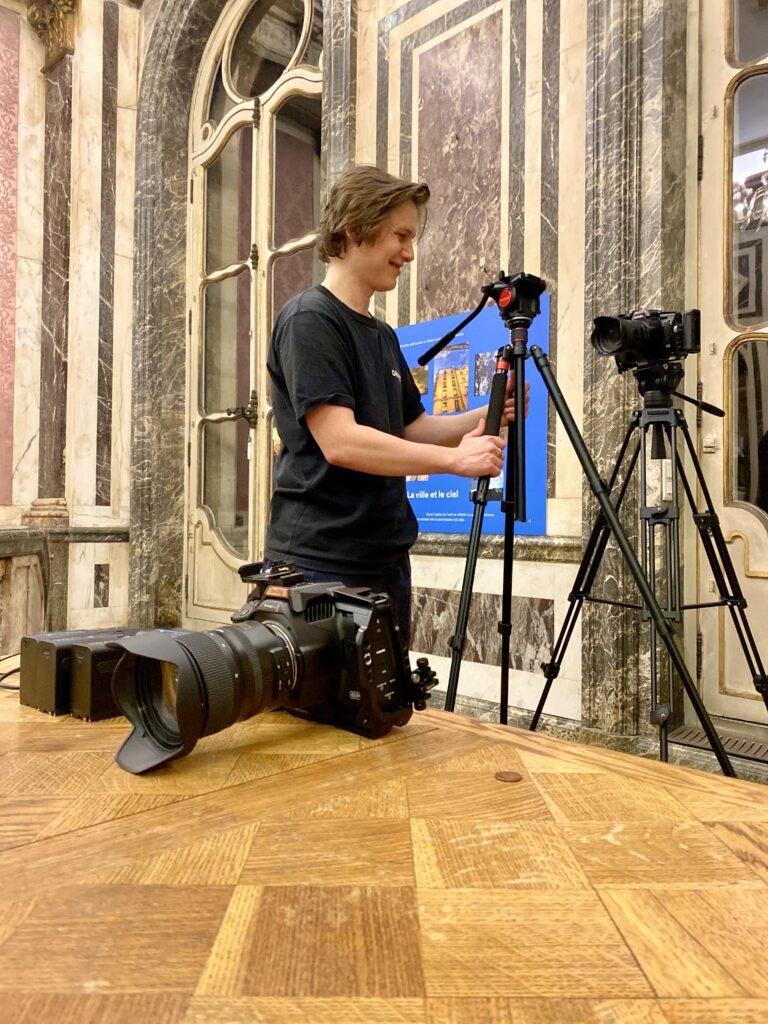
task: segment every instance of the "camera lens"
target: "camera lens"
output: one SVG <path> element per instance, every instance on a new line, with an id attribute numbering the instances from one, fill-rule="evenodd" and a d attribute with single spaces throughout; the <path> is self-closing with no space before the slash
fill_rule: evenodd
<path id="1" fill-rule="evenodd" d="M 601 316 L 595 319 L 591 340 L 593 346 L 600 355 L 613 355 L 623 347 L 622 331 L 623 321 L 616 317 Z"/>
<path id="2" fill-rule="evenodd" d="M 250 620 L 206 632 L 178 630 L 149 631 L 114 643 L 126 652 L 116 668 L 112 686 L 116 704 L 135 727 L 116 756 L 119 766 L 137 774 L 189 753 L 201 737 L 214 734 L 237 722 L 275 707 L 310 707 L 321 703 L 317 695 L 340 670 L 338 638 L 334 615 L 330 625 L 299 623 L 301 635 L 297 637 L 288 622 Z M 304 686 L 306 662 L 312 670 L 312 683 Z"/>
<path id="3" fill-rule="evenodd" d="M 109 643 L 124 652 L 113 673 L 114 702 L 134 727 L 116 755 L 119 766 L 136 775 L 159 767 L 190 752 L 198 740 L 278 706 L 315 721 L 333 722 L 375 738 L 411 718 L 414 692 L 423 705 L 425 691 L 435 683 L 422 674 L 415 683 L 400 641 L 390 600 L 365 588 L 345 588 L 341 584 L 311 583 L 285 587 L 282 575 L 278 585 L 269 585 L 258 599 L 251 597 L 242 610 L 248 617 L 209 631 L 169 630 L 147 631 Z"/>

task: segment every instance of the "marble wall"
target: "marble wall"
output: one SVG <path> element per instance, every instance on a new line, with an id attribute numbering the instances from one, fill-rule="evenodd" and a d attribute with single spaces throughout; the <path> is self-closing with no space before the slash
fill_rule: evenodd
<path id="1" fill-rule="evenodd" d="M 585 324 L 601 313 L 615 314 L 657 302 L 665 309 L 683 308 L 685 259 L 684 124 L 686 85 L 686 6 L 684 1 L 641 3 L 636 0 L 591 0 L 587 9 L 587 164 L 592 170 L 587 180 L 584 313 Z M 634 733 L 647 728 L 648 664 L 638 615 L 631 611 L 590 606 L 584 612 L 584 673 L 589 685 L 584 688 L 583 722 L 607 732 Z M 633 411 L 641 403 L 633 377 L 619 378 L 611 361 L 598 357 L 587 343 L 584 366 L 584 435 L 603 477 L 608 475 Z M 619 601 L 636 601 L 636 586 L 623 559 L 612 543 L 603 562 L 610 596 Z M 637 514 L 636 489 L 632 489 L 625 504 L 623 517 L 632 538 Z M 596 510 L 589 490 L 584 490 L 585 532 Z"/>
<path id="2" fill-rule="evenodd" d="M 105 561 L 96 544 L 122 543 L 127 566 L 128 487 L 130 439 L 130 389 L 125 386 L 130 366 L 131 271 L 118 261 L 132 262 L 134 129 L 138 70 L 139 11 L 116 1 L 81 0 L 76 6 L 53 3 L 44 18 L 26 4 L 5 0 L 14 10 L 0 3 L 0 18 L 14 18 L 18 28 L 15 101 L 17 106 L 18 188 L 15 276 L 15 348 L 5 366 L 15 361 L 12 401 L 1 406 L 13 408 L 12 430 L 0 432 L 12 447 L 12 493 L 0 516 L 3 553 L 24 552 L 31 536 L 37 539 L 49 628 L 67 628 L 72 610 L 88 607 L 95 588 L 80 593 L 80 579 L 70 573 L 68 547 L 75 538 L 81 545 L 79 560 L 91 558 L 90 575 Z M 97 600 L 118 620 L 127 615 L 127 573 L 112 573 L 113 584 L 108 590 L 100 583 Z"/>
<path id="3" fill-rule="evenodd" d="M 19 96 L 19 16 L 14 12 L 0 8 L 0 505 L 12 504 L 15 343 L 17 196 L 18 132 Z"/>
<path id="4" fill-rule="evenodd" d="M 0 290 L 0 354 L 14 338 L 13 436 L 0 421 L 0 522 L 17 526 L 25 509 L 61 522 L 50 588 L 62 624 L 131 622 L 146 626 L 177 624 L 181 605 L 186 448 L 188 125 L 200 59 L 227 0 L 145 0 L 143 5 L 112 0 L 80 0 L 74 47 L 41 72 L 42 50 L 20 4 L 0 1 L 4 40 L 16 38 L 18 82 L 9 84 L 13 61 L 3 60 L 0 87 L 18 96 L 17 180 L 31 200 L 19 207 L 15 236 L 3 216 L 5 191 L 0 190 L 0 256 L 15 272 L 15 321 L 8 335 L 8 298 Z M 551 296 L 550 355 L 562 390 L 603 472 L 609 468 L 637 399 L 634 387 L 595 357 L 587 340 L 592 317 L 652 301 L 677 309 L 682 303 L 683 194 L 686 0 L 325 0 L 322 167 L 325 184 L 354 156 L 431 183 L 430 227 L 397 292 L 378 300 L 377 311 L 395 324 L 472 307 L 479 285 L 504 268 L 544 275 Z M 543 681 L 536 667 L 560 628 L 594 506 L 562 424 L 549 417 L 547 537 L 520 539 L 513 581 L 512 704 L 534 707 Z M 587 608 L 551 699 L 551 711 L 607 732 L 638 732 L 644 698 L 640 634 L 634 612 Z M 463 566 L 460 544 L 424 536 L 414 555 L 417 641 L 447 679 L 448 657 L 437 651 L 454 625 Z M 499 539 L 482 543 L 461 692 L 471 699 L 493 701 L 497 692 L 501 555 Z M 611 546 L 606 556 L 611 595 L 624 600 L 633 592 L 627 569 Z M 2 104 L 0 159 L 7 156 L 12 105 Z"/>

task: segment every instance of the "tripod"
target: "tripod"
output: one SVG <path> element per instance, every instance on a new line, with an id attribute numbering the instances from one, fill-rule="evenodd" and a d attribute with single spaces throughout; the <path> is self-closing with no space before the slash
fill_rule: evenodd
<path id="1" fill-rule="evenodd" d="M 540 310 L 540 298 L 546 284 L 539 278 L 523 273 L 510 277 L 502 273 L 498 281 L 482 288 L 483 298 L 470 315 L 420 357 L 418 363 L 423 366 L 448 344 L 464 327 L 480 313 L 489 298 L 496 302 L 505 325 L 510 329 L 510 343 L 499 349 L 492 381 L 484 435 L 499 435 L 510 369 L 515 372 L 514 420 L 510 423 L 505 476 L 505 497 L 500 504 L 505 517 L 501 620 L 497 626 L 502 639 L 501 657 L 500 722 L 507 725 L 508 704 L 512 593 L 512 577 L 514 554 L 514 522 L 526 520 L 525 477 L 525 361 L 528 356 L 527 345 L 529 325 Z M 444 708 L 450 712 L 454 709 L 485 508 L 487 503 L 490 477 L 480 478 L 472 499 L 475 505 L 469 540 L 455 633 L 450 639 L 451 664 Z"/>
<path id="2" fill-rule="evenodd" d="M 681 361 L 639 366 L 633 371 L 644 399 L 643 408 L 633 413 L 607 487 L 601 482 L 579 435 L 549 370 L 545 354 L 532 350 L 534 360 L 539 368 L 600 505 L 569 599 L 569 607 L 549 662 L 543 665 L 546 683 L 529 728 L 535 731 L 553 682 L 557 676 L 584 601 L 612 604 L 620 603 L 594 597 L 591 592 L 611 531 L 626 557 L 618 515 L 636 466 L 640 468 L 640 531 L 642 567 L 634 554 L 627 560 L 644 600 L 638 607 L 650 627 L 650 721 L 659 727 L 660 760 L 668 761 L 668 722 L 674 710 L 673 668 L 676 670 L 725 775 L 735 774 L 698 693 L 672 640 L 670 623 L 681 621 L 684 609 L 724 606 L 729 610 L 754 685 L 768 708 L 768 681 L 746 614 L 746 605 L 684 416 L 672 403 L 672 396 L 684 373 Z M 678 483 L 681 483 L 719 593 L 718 601 L 683 605 L 680 563 L 680 507 Z M 671 465 L 671 496 L 654 505 L 649 502 L 647 439 L 651 433 L 651 460 L 663 460 L 669 454 Z M 678 453 L 678 432 L 682 435 L 703 500 L 704 508 L 701 512 Z M 667 647 L 667 701 L 659 699 L 658 672 L 659 637 Z M 613 505 L 610 500 L 635 433 L 640 432 Z M 648 600 L 662 590 L 661 621 Z M 659 554 L 665 573 L 660 575 L 657 563 Z M 722 411 L 706 405 L 707 410 L 722 415 Z M 678 394 L 697 405 L 703 404 Z"/>
<path id="3" fill-rule="evenodd" d="M 567 614 L 551 658 L 545 666 L 546 683 L 530 727 L 535 730 L 584 601 L 601 601 L 589 594 L 610 536 L 614 537 L 642 597 L 641 611 L 651 630 L 651 718 L 659 728 L 662 761 L 668 757 L 667 724 L 673 709 L 673 670 L 678 676 L 724 774 L 733 777 L 735 772 L 675 642 L 672 623 L 682 618 L 680 559 L 678 481 L 679 476 L 719 589 L 720 601 L 711 604 L 728 606 L 757 691 L 768 708 L 768 682 L 745 612 L 746 606 L 683 415 L 672 407 L 671 397 L 683 374 L 681 358 L 699 349 L 698 311 L 673 315 L 653 313 L 627 332 L 635 347 L 614 344 L 615 337 L 607 336 L 594 346 L 603 354 L 615 353 L 620 372 L 633 367 L 645 401 L 644 409 L 633 416 L 608 486 L 602 481 L 542 349 L 535 345 L 529 350 L 600 508 L 580 567 Z M 528 327 L 540 310 L 539 299 L 546 282 L 522 272 L 483 288 L 483 298 L 473 313 L 418 360 L 422 366 L 435 355 L 493 298 L 512 336 L 511 343 L 499 350 L 485 430 L 498 434 L 510 365 L 515 369 L 515 415 L 507 457 L 514 451 L 513 473 L 507 476 L 507 500 L 501 504 L 505 518 L 502 617 L 498 627 L 502 637 L 500 723 L 507 722 L 513 532 L 509 512 L 520 521 L 525 519 L 524 422 L 523 416 L 524 374 Z M 445 709 L 453 712 L 489 478 L 483 478 L 478 485 L 456 629 L 450 641 L 452 655 Z M 673 494 L 670 502 L 653 507 L 647 504 L 646 443 L 648 430 L 652 435 L 652 458 L 664 459 L 666 441 L 670 443 Z M 617 515 L 640 455 L 642 496 L 641 523 L 643 563 L 639 560 Z M 677 453 L 677 430 L 683 434 L 707 507 L 700 513 Z M 663 529 L 662 548 L 667 567 L 663 607 L 656 594 L 658 587 L 656 529 Z M 642 431 L 614 506 L 610 498 L 635 429 Z M 661 703 L 658 692 L 659 641 L 667 650 L 668 700 Z M 602 318 L 619 327 L 621 319 Z M 714 407 L 694 403 L 713 412 Z"/>

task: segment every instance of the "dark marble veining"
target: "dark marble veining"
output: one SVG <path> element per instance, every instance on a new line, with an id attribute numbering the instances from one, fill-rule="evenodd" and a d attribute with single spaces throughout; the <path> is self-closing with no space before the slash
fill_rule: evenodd
<path id="1" fill-rule="evenodd" d="M 510 273 L 525 269 L 524 260 L 525 154 L 526 78 L 527 48 L 526 43 L 527 20 L 526 13 L 526 0 L 509 0 L 510 31 L 509 48 L 506 56 L 509 78 L 509 140 L 506 158 L 509 175 L 509 206 L 508 266 L 500 268 Z M 500 107 L 495 116 L 501 118 L 502 112 Z"/>
<path id="2" fill-rule="evenodd" d="M 67 54 L 46 71 L 46 100 L 45 123 L 42 293 L 40 370 L 41 374 L 38 491 L 40 498 L 53 498 L 64 496 L 67 391 L 68 315 L 71 176 L 72 77 L 72 55 Z"/>
<path id="3" fill-rule="evenodd" d="M 109 563 L 96 563 L 94 566 L 94 580 L 93 603 L 93 608 L 104 608 L 109 607 L 110 581 L 110 567 Z"/>
<path id="4" fill-rule="evenodd" d="M 95 505 L 108 507 L 111 503 L 113 343 L 114 339 L 113 305 L 114 293 L 116 152 L 117 146 L 117 94 L 119 7 L 117 0 L 105 0 L 103 11 L 103 50 L 101 172 L 99 319 L 96 454 Z"/>
<path id="5" fill-rule="evenodd" d="M 185 279 L 189 115 L 197 72 L 205 45 L 227 0 L 175 0 L 159 7 L 146 54 L 137 109 L 137 153 L 135 218 L 134 336 L 133 341 L 131 527 L 129 599 L 131 621 L 144 626 L 176 624 L 180 616 L 183 540 L 185 437 L 186 294 Z"/>
<path id="6" fill-rule="evenodd" d="M 537 671 L 540 662 L 549 658 L 553 643 L 554 605 L 552 600 L 520 597 L 513 597 L 511 612 L 510 670 Z M 415 587 L 413 593 L 413 633 L 411 643 L 412 649 L 446 657 L 451 655 L 449 641 L 456 628 L 460 597 L 458 592 L 431 588 Z M 467 619 L 466 638 L 462 661 L 501 666 L 501 645 L 498 627 L 501 616 L 501 595 L 474 592 Z"/>
<path id="7" fill-rule="evenodd" d="M 500 266 L 501 172 L 501 67 L 505 57 L 501 45 L 501 11 L 477 21 L 420 54 L 418 83 L 412 83 L 410 75 L 403 75 L 401 90 L 401 174 L 409 173 L 411 160 L 411 132 L 418 132 L 418 178 L 430 184 L 429 228 L 419 244 L 416 308 L 409 313 L 409 320 L 425 320 L 472 308 L 479 298 L 479 289 Z M 403 66 L 413 66 L 412 51 L 426 33 L 418 32 L 403 44 Z M 411 125 L 410 112 L 412 87 L 418 87 L 418 123 Z M 440 19 L 430 26 L 433 35 L 444 28 Z M 401 283 L 400 298 L 408 297 L 408 282 Z"/>
<path id="8" fill-rule="evenodd" d="M 348 164 L 353 162 L 355 153 L 357 82 L 357 28 L 358 4 L 342 0 L 323 0 L 323 50 L 324 58 L 321 168 L 324 191 Z"/>
<path id="9" fill-rule="evenodd" d="M 537 562 L 576 563 L 580 561 L 583 549 L 582 537 L 565 537 L 545 536 L 537 537 L 522 536 L 514 538 L 514 560 Z M 467 557 L 469 534 L 451 534 L 421 533 L 411 551 L 415 554 L 440 556 Z M 484 535 L 480 540 L 478 551 L 478 558 L 498 559 L 503 557 L 505 541 L 503 535 Z"/>
<path id="10" fill-rule="evenodd" d="M 587 56 L 587 152 L 585 332 L 585 376 L 584 437 L 602 476 L 609 474 L 633 411 L 640 404 L 635 381 L 629 374 L 620 379 L 612 362 L 597 356 L 588 341 L 590 324 L 595 315 L 625 312 L 646 303 L 643 289 L 648 280 L 658 280 L 662 305 L 678 296 L 679 273 L 664 281 L 664 268 L 677 261 L 682 271 L 684 256 L 682 174 L 657 175 L 640 158 L 654 137 L 653 105 L 662 96 L 669 111 L 685 117 L 685 62 L 644 58 L 658 48 L 660 4 L 641 5 L 633 0 L 589 0 L 588 11 Z M 646 728 L 648 659 L 637 611 L 587 604 L 583 614 L 582 704 L 584 724 L 602 731 L 632 734 Z M 623 558 L 611 542 L 602 563 L 607 589 L 615 600 L 636 601 L 636 587 Z M 669 53 L 685 53 L 685 1 L 673 0 L 663 5 Z M 651 251 L 645 251 L 642 226 L 648 217 L 658 221 L 658 208 L 669 222 Z M 632 486 L 624 502 L 624 520 L 631 538 L 636 542 L 637 488 Z M 653 155 L 653 161 L 675 164 L 685 156 L 679 138 Z M 590 529 L 596 505 L 585 484 L 585 531 Z"/>

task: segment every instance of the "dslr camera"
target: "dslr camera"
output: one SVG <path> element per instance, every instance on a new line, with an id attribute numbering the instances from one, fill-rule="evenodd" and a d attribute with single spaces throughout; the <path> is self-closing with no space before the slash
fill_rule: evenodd
<path id="1" fill-rule="evenodd" d="M 654 366 L 683 359 L 688 355 L 700 352 L 700 310 L 693 309 L 685 312 L 664 312 L 657 310 L 646 310 L 614 317 L 602 316 L 594 319 L 591 340 L 593 346 L 600 355 L 613 355 L 619 372 Z"/>

